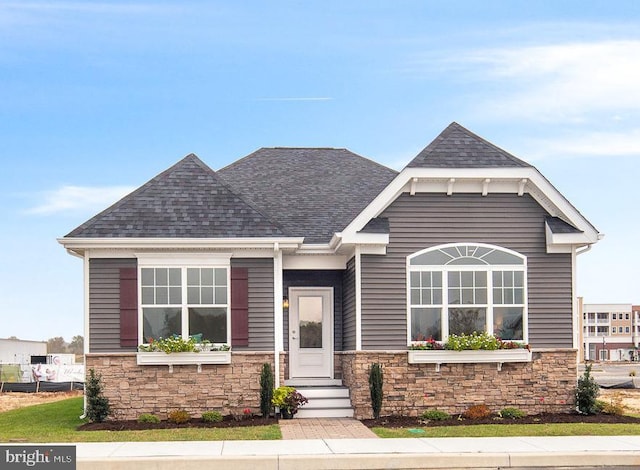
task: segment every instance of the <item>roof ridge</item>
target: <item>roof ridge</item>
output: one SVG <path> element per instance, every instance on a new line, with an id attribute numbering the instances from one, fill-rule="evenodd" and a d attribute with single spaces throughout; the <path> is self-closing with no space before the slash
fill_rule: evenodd
<path id="1" fill-rule="evenodd" d="M 442 142 L 446 140 L 453 132 L 457 131 L 462 133 L 476 142 L 487 147 L 517 166 L 531 167 L 531 165 L 525 161 L 520 159 L 509 152 L 503 149 L 461 125 L 457 122 L 453 121 L 435 138 L 412 159 L 405 167 L 412 167 L 421 166 L 420 163 L 424 164 L 429 162 L 431 156 L 439 149 Z M 487 164 L 486 167 L 491 167 L 491 164 Z"/>
<path id="2" fill-rule="evenodd" d="M 105 215 L 111 212 L 119 207 L 133 197 L 143 193 L 149 188 L 151 183 L 163 177 L 174 170 L 179 165 L 188 160 L 193 160 L 194 162 L 206 165 L 194 153 L 190 153 L 174 164 L 151 178 L 142 185 L 133 191 L 127 194 L 85 222 L 74 229 L 65 236 L 66 237 L 75 236 L 72 234 L 83 231 L 90 227 Z"/>
<path id="3" fill-rule="evenodd" d="M 81 232 L 89 228 L 104 216 L 112 212 L 136 196 L 140 195 L 152 187 L 152 185 L 162 180 L 181 166 L 190 161 L 194 163 L 202 169 L 210 174 L 215 180 L 235 197 L 262 217 L 274 227 L 281 231 L 284 234 L 288 233 L 284 228 L 261 210 L 255 206 L 253 202 L 249 201 L 230 186 L 227 181 L 199 158 L 196 154 L 190 153 L 168 168 L 150 179 L 137 189 L 126 195 L 96 215 L 67 234 L 65 237 L 72 237 L 76 233 Z"/>

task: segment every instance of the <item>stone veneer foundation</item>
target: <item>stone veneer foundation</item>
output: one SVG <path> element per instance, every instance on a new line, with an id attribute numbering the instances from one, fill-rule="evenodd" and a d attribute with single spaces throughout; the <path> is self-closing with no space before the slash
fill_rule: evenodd
<path id="1" fill-rule="evenodd" d="M 435 372 L 435 364 L 409 364 L 407 351 L 380 351 L 336 352 L 336 370 L 341 372 L 344 385 L 349 388 L 356 419 L 372 418 L 368 378 L 370 365 L 377 362 L 382 365 L 384 377 L 382 415 L 399 415 L 416 416 L 428 409 L 436 408 L 451 414 L 461 413 L 472 405 L 485 404 L 495 412 L 505 407 L 516 407 L 530 414 L 544 412 L 570 412 L 574 410 L 577 371 L 576 350 L 534 350 L 532 363 L 504 363 L 500 372 L 494 363 L 466 364 L 442 364 L 440 372 Z M 185 409 L 195 418 L 205 411 L 216 410 L 223 414 L 241 413 L 246 407 L 257 413 L 259 409 L 260 373 L 263 363 L 273 364 L 273 353 L 261 352 L 233 352 L 229 365 L 203 365 L 199 374 L 195 365 L 173 366 L 173 373 L 164 365 L 136 365 L 136 353 L 90 354 L 86 356 L 87 371 L 92 368 L 101 375 L 105 394 L 112 406 L 114 419 L 136 419 L 141 413 L 152 413 L 164 419 L 171 410 Z M 286 376 L 286 353 L 280 353 L 280 380 L 283 384 Z"/>
<path id="2" fill-rule="evenodd" d="M 253 412 L 259 412 L 260 374 L 263 363 L 274 364 L 274 353 L 232 352 L 230 365 L 202 365 L 202 371 L 198 374 L 196 365 L 174 365 L 172 374 L 167 365 L 137 365 L 135 353 L 90 354 L 86 355 L 86 370 L 93 369 L 102 376 L 104 395 L 109 399 L 113 412 L 112 419 L 137 419 L 141 413 L 152 413 L 164 420 L 172 410 L 184 409 L 194 417 L 198 417 L 205 411 L 215 410 L 225 414 L 233 413 L 240 414 L 246 408 L 251 408 Z M 284 377 L 284 355 L 280 357 L 281 382 Z"/>
<path id="3" fill-rule="evenodd" d="M 574 410 L 577 373 L 577 350 L 555 350 L 534 350 L 532 362 L 503 364 L 500 372 L 494 363 L 462 364 L 442 364 L 440 371 L 436 373 L 434 364 L 408 364 L 407 351 L 381 352 L 364 351 L 340 353 L 342 360 L 343 383 L 349 387 L 356 419 L 372 418 L 371 403 L 368 381 L 369 368 L 372 363 L 381 363 L 383 370 L 383 390 L 384 396 L 381 415 L 397 415 L 416 416 L 428 409 L 436 408 L 451 414 L 463 413 L 471 405 L 485 404 L 494 412 L 506 407 L 516 407 L 530 414 L 545 412 L 570 412 Z"/>

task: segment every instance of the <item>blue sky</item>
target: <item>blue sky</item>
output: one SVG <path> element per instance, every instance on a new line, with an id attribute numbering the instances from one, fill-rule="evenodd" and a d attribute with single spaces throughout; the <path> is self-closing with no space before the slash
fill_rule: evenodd
<path id="1" fill-rule="evenodd" d="M 36 339 L 83 334 L 82 261 L 67 254 L 55 240 L 192 151 L 215 170 L 263 146 L 307 146 L 344 147 L 399 170 L 453 120 L 537 167 L 607 237 L 579 258 L 578 291 L 588 303 L 609 302 L 640 303 L 638 266 L 640 143 L 640 1 L 322 1 L 161 2 L 0 1 L 0 221 L 0 291 L 3 301 L 0 336 Z"/>

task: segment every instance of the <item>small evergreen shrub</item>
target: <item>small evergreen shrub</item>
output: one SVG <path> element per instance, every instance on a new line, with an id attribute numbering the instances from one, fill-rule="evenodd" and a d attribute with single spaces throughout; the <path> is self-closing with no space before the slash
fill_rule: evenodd
<path id="1" fill-rule="evenodd" d="M 168 421 L 177 424 L 181 424 L 189 422 L 191 419 L 191 415 L 185 409 L 176 410 L 172 411 L 168 414 Z"/>
<path id="2" fill-rule="evenodd" d="M 526 413 L 523 411 L 517 408 L 513 407 L 506 407 L 499 412 L 500 417 L 504 418 L 505 419 L 520 419 L 525 417 Z"/>
<path id="3" fill-rule="evenodd" d="M 450 418 L 450 415 L 443 411 L 436 409 L 432 409 L 434 410 L 428 410 L 423 413 L 422 416 L 423 419 L 431 421 L 442 421 L 446 420 Z"/>
<path id="4" fill-rule="evenodd" d="M 137 421 L 140 423 L 159 423 L 160 419 L 156 416 L 152 414 L 146 413 L 144 413 L 139 416 Z"/>
<path id="5" fill-rule="evenodd" d="M 260 379 L 260 407 L 261 413 L 264 418 L 268 418 L 271 412 L 272 406 L 274 383 L 274 378 L 272 369 L 270 363 L 264 363 L 262 367 Z"/>
<path id="6" fill-rule="evenodd" d="M 468 408 L 462 415 L 464 418 L 474 420 L 488 418 L 492 413 L 488 406 L 483 404 L 481 405 L 474 405 Z"/>
<path id="7" fill-rule="evenodd" d="M 370 368 L 369 377 L 370 397 L 371 395 L 372 408 L 374 419 L 379 418 L 381 410 L 383 397 L 383 373 L 381 364 L 375 362 Z"/>
<path id="8" fill-rule="evenodd" d="M 85 390 L 87 402 L 86 409 L 86 417 L 92 422 L 104 422 L 111 412 L 109 400 L 103 395 L 103 389 L 101 375 L 96 373 L 92 367 L 89 372 L 89 377 L 85 386 Z"/>
<path id="9" fill-rule="evenodd" d="M 599 394 L 599 387 L 591 375 L 591 364 L 588 364 L 585 369 L 584 374 L 580 377 L 578 379 L 576 391 L 576 405 L 578 413 L 589 415 L 595 414 L 598 412 L 598 408 L 596 404 L 597 398 Z"/>
<path id="10" fill-rule="evenodd" d="M 208 411 L 202 413 L 202 420 L 205 422 L 216 422 L 214 423 L 220 422 L 224 419 L 221 413 L 217 411 Z"/>

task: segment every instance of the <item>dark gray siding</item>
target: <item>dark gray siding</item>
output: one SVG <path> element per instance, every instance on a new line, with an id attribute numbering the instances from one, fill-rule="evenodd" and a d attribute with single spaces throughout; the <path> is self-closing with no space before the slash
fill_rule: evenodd
<path id="1" fill-rule="evenodd" d="M 249 347 L 234 347 L 238 350 L 274 350 L 274 298 L 273 294 L 274 284 L 274 278 L 273 259 L 269 258 L 252 259 L 232 258 L 231 266 L 248 268 L 248 277 L 249 293 L 248 300 L 249 314 Z"/>
<path id="2" fill-rule="evenodd" d="M 90 313 L 89 330 L 90 352 L 105 352 L 132 351 L 136 348 L 121 348 L 120 343 L 120 274 L 119 269 L 125 267 L 136 267 L 137 263 L 136 259 L 97 259 L 90 259 L 89 276 L 89 307 Z"/>
<path id="3" fill-rule="evenodd" d="M 288 296 L 288 289 L 291 287 L 333 287 L 334 303 L 334 350 L 341 351 L 343 347 L 342 337 L 343 333 L 343 294 L 342 290 L 343 280 L 343 271 L 339 270 L 322 270 L 318 271 L 302 270 L 288 270 L 283 272 L 283 296 Z M 285 310 L 283 321 L 283 328 L 284 344 L 285 350 L 288 350 L 288 314 Z"/>
<path id="4" fill-rule="evenodd" d="M 347 268 L 344 274 L 343 281 L 343 349 L 346 351 L 351 350 L 355 350 L 356 346 L 356 321 L 355 290 L 355 258 L 351 258 L 347 263 Z"/>
<path id="5" fill-rule="evenodd" d="M 546 254 L 545 219 L 549 215 L 530 195 L 493 194 L 483 197 L 479 194 L 456 194 L 449 196 L 442 194 L 421 193 L 414 196 L 403 194 L 380 215 L 389 219 L 390 241 L 386 256 L 362 255 L 362 349 L 393 349 L 406 347 L 406 256 L 422 249 L 446 243 L 463 242 L 475 242 L 492 244 L 508 248 L 527 256 L 528 272 L 529 341 L 533 347 L 572 347 L 572 297 L 571 254 Z"/>

